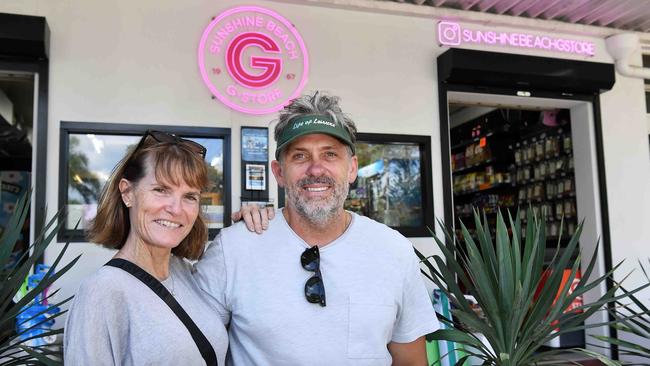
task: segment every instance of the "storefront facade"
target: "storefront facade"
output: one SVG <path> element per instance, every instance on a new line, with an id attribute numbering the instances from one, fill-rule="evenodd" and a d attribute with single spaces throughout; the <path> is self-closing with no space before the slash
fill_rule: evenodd
<path id="1" fill-rule="evenodd" d="M 2 3 L 0 12 L 45 17 L 51 32 L 47 109 L 47 147 L 36 145 L 37 158 L 46 160 L 35 174 L 35 181 L 46 183 L 35 192 L 43 194 L 51 215 L 61 199 L 59 177 L 62 168 L 61 129 L 73 123 L 103 123 L 119 130 L 125 126 L 155 125 L 175 128 L 218 129 L 228 140 L 222 158 L 229 160 L 229 173 L 224 174 L 227 204 L 223 215 L 239 208 L 246 185 L 242 174 L 241 127 L 273 127 L 274 113 L 247 113 L 223 102 L 206 85 L 201 74 L 197 52 L 204 31 L 215 17 L 234 7 L 254 5 L 269 9 L 290 21 L 301 36 L 308 55 L 303 92 L 324 90 L 341 97 L 344 110 L 351 115 L 361 133 L 429 136 L 430 140 L 430 175 L 432 190 L 427 204 L 435 217 L 445 218 L 445 176 L 449 170 L 442 147 L 441 106 L 437 58 L 451 47 L 473 50 L 610 64 L 612 60 L 605 47 L 605 38 L 616 30 L 452 10 L 426 9 L 414 5 L 368 1 L 351 1 L 345 4 L 257 1 L 187 2 L 180 6 L 146 0 L 134 5 L 127 1 L 46 3 L 34 1 Z M 593 197 L 599 202 L 593 210 L 605 211 L 605 223 L 600 212 L 591 216 L 599 223 L 590 240 L 606 237 L 610 248 L 601 246 L 601 273 L 608 261 L 615 264 L 625 259 L 624 269 L 617 274 L 618 279 L 647 256 L 646 244 L 650 238 L 650 189 L 649 125 L 646 116 L 643 80 L 616 74 L 613 86 L 597 96 L 598 106 L 588 101 L 582 112 L 600 121 L 591 127 L 584 163 L 593 167 Z M 68 251 L 69 259 L 83 252 L 83 257 L 71 272 L 60 281 L 63 296 L 72 294 L 84 277 L 107 261 L 112 252 L 82 242 L 72 244 Z M 517 40 L 514 44 L 482 42 L 441 45 L 439 24 L 442 20 L 481 32 L 526 33 L 528 41 Z M 507 100 L 494 102 L 509 106 L 530 104 L 531 95 L 514 93 Z M 574 40 L 573 48 L 555 47 L 542 41 L 535 47 L 535 37 Z M 411 237 L 413 244 L 425 253 L 435 254 L 433 241 L 426 237 Z M 268 179 L 268 198 L 278 203 L 277 184 L 270 173 Z M 45 261 L 52 260 L 65 243 L 60 242 L 50 248 Z M 452 95 L 457 103 L 482 103 L 469 97 Z M 643 275 L 634 273 L 629 283 L 642 283 Z M 640 44 L 633 56 L 638 65 L 642 62 Z M 275 142 L 269 138 L 269 157 L 273 156 Z M 561 107 L 570 109 L 578 105 L 569 103 Z M 644 33 L 641 40 L 650 40 Z"/>

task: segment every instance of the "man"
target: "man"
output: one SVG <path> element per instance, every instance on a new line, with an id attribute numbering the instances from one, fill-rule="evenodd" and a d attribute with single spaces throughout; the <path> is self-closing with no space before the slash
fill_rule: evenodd
<path id="1" fill-rule="evenodd" d="M 229 323 L 230 348 L 229 365 L 426 365 L 424 335 L 438 329 L 438 323 L 419 271 L 419 265 L 409 241 L 394 230 L 367 218 L 345 211 L 343 205 L 350 185 L 356 178 L 358 165 L 354 147 L 356 129 L 351 119 L 342 113 L 337 98 L 317 92 L 312 96 L 304 96 L 295 100 L 281 111 L 275 133 L 277 143 L 276 160 L 270 165 L 279 185 L 286 189 L 287 206 L 277 213 L 278 218 L 260 235 L 250 234 L 242 223 L 223 230 L 198 264 L 196 277 L 200 285 L 223 311 L 224 322 Z"/>

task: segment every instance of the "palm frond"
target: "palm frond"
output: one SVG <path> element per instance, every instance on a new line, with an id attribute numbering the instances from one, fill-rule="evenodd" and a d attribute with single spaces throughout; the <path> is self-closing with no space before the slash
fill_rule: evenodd
<path id="1" fill-rule="evenodd" d="M 416 251 L 426 269 L 425 274 L 449 299 L 453 306 L 454 322 L 450 322 L 450 328 L 437 331 L 432 335 L 433 339 L 451 341 L 468 346 L 488 365 L 502 366 L 542 364 L 553 355 L 554 351 L 541 352 L 544 343 L 570 330 L 583 330 L 588 327 L 609 325 L 609 322 L 585 325 L 584 320 L 609 304 L 631 296 L 643 287 L 617 295 L 619 286 L 615 286 L 591 303 L 586 303 L 569 312 L 567 308 L 580 296 L 603 283 L 618 267 L 595 279 L 590 279 L 596 260 L 596 251 L 590 255 L 587 267 L 581 267 L 581 252 L 578 244 L 584 223 L 579 224 L 575 233 L 564 246 L 556 245 L 551 263 L 545 263 L 546 237 L 545 217 L 536 215 L 528 208 L 524 238 L 519 214 L 513 216 L 508 213 L 507 222 L 501 212 L 497 212 L 493 241 L 486 215 L 474 210 L 475 236 L 460 222 L 461 238 L 457 238 L 439 222 L 444 238 L 439 238 L 430 230 L 442 255 L 427 257 Z M 628 317 L 624 324 L 632 332 L 647 332 L 650 328 L 650 317 L 644 323 Z M 573 352 L 597 358 L 607 365 L 618 365 L 599 353 L 582 349 L 574 349 Z M 460 286 L 473 296 L 485 315 L 482 319 L 473 311 Z M 490 346 L 484 346 L 472 332 L 479 331 Z"/>
<path id="2" fill-rule="evenodd" d="M 42 292 L 69 270 L 79 260 L 78 256 L 58 269 L 69 243 L 60 251 L 51 267 L 37 286 L 26 292 L 22 298 L 15 304 L 12 300 L 19 290 L 38 259 L 42 257 L 47 247 L 51 244 L 62 225 L 62 212 L 58 212 L 45 226 L 12 269 L 8 264 L 12 253 L 14 249 L 22 227 L 28 215 L 31 197 L 29 192 L 17 201 L 14 213 L 0 239 L 0 268 L 8 268 L 0 273 L 0 325 L 2 330 L 15 323 L 17 317 L 26 311 L 28 305 L 32 304 Z M 46 347 L 35 346 L 31 347 L 27 345 L 28 341 L 62 333 L 61 329 L 45 331 L 40 334 L 27 337 L 28 331 L 34 329 L 64 313 L 59 313 L 44 320 L 38 320 L 38 316 L 49 312 L 49 310 L 70 300 L 69 298 L 55 304 L 48 305 L 41 311 L 32 315 L 28 327 L 19 332 L 13 332 L 0 334 L 0 365 L 6 366 L 13 365 L 62 365 L 60 353 Z"/>
<path id="3" fill-rule="evenodd" d="M 616 323 L 614 326 L 618 331 L 619 337 L 626 335 L 632 337 L 650 340 L 650 310 L 635 294 L 637 290 L 629 291 L 618 282 L 614 281 L 614 285 L 624 294 L 621 298 L 631 301 L 631 303 L 616 302 L 617 306 L 611 307 L 609 311 Z M 645 362 L 638 364 L 645 365 L 650 365 L 650 349 L 639 344 L 616 338 L 604 336 L 594 336 L 593 337 L 601 341 L 618 346 L 620 354 L 634 357 L 639 360 Z M 646 286 L 650 285 L 650 278 L 643 263 L 639 261 L 639 265 L 646 279 Z"/>

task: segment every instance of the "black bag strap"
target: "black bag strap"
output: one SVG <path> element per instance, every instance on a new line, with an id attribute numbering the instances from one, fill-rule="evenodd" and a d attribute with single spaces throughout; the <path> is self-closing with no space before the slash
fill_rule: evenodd
<path id="1" fill-rule="evenodd" d="M 127 260 L 119 258 L 114 258 L 104 265 L 119 268 L 129 273 L 141 281 L 146 285 L 166 303 L 181 321 L 189 331 L 201 354 L 207 366 L 218 365 L 215 352 L 213 348 L 205 336 L 182 307 L 165 287 L 162 283 L 141 268 L 135 264 Z"/>

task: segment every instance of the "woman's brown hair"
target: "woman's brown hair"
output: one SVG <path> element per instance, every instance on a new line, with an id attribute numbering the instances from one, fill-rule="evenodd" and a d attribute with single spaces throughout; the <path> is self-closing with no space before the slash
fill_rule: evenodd
<path id="1" fill-rule="evenodd" d="M 135 185 L 146 175 L 146 162 L 151 162 L 150 168 L 154 169 L 157 181 L 177 185 L 184 182 L 189 186 L 204 191 L 208 189 L 209 183 L 206 163 L 201 155 L 187 146 L 180 140 L 176 142 L 159 142 L 145 134 L 144 140 L 132 150 L 116 165 L 103 189 L 98 203 L 97 214 L 90 223 L 86 232 L 88 240 L 112 249 L 120 249 L 124 244 L 130 231 L 129 209 L 125 206 L 118 184 L 123 177 Z M 183 239 L 179 245 L 172 249 L 172 253 L 177 256 L 190 259 L 198 259 L 203 252 L 208 236 L 208 228 L 200 212 L 189 234 Z"/>

